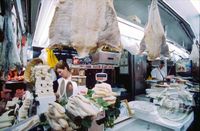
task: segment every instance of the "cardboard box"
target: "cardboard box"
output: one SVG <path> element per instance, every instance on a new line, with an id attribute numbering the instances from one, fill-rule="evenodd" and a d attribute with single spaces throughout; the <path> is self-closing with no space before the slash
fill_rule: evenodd
<path id="1" fill-rule="evenodd" d="M 105 64 L 118 65 L 121 57 L 121 53 L 109 52 L 101 51 L 99 51 L 93 54 L 92 55 L 92 63 L 95 64 Z"/>

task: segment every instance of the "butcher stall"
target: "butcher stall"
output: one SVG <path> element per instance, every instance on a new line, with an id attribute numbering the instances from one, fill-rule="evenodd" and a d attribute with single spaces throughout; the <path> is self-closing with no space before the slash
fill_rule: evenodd
<path id="1" fill-rule="evenodd" d="M 7 131 L 33 131 L 38 130 L 45 131 L 49 130 L 62 131 L 119 131 L 124 130 L 131 131 L 135 130 L 142 131 L 150 130 L 155 131 L 159 130 L 166 131 L 182 131 L 199 130 L 199 100 L 200 96 L 199 83 L 199 38 L 199 34 L 195 27 L 200 26 L 195 24 L 200 21 L 193 17 L 193 21 L 188 20 L 181 13 L 180 8 L 174 9 L 176 4 L 169 0 L 139 0 L 61 0 L 0 0 L 0 130 Z M 187 8 L 188 15 L 192 12 L 192 16 L 199 16 L 194 5 L 200 2 L 193 4 L 194 0 L 189 0 L 188 7 L 182 6 Z M 154 77 L 152 71 L 157 68 L 163 79 L 158 79 Z M 160 65 L 161 63 L 165 65 L 162 71 L 167 74 L 162 75 Z"/>

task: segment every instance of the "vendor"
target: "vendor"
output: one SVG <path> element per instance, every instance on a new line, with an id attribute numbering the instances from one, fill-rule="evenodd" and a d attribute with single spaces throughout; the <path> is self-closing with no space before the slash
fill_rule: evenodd
<path id="1" fill-rule="evenodd" d="M 165 65 L 164 61 L 160 61 L 160 63 L 158 67 L 153 69 L 151 72 L 152 79 L 160 80 L 164 80 L 167 75 L 166 71 L 165 73 L 165 67 L 164 69 Z"/>
<path id="2" fill-rule="evenodd" d="M 71 74 L 69 67 L 69 66 L 66 62 L 62 61 L 60 61 L 56 64 L 55 69 L 56 72 L 60 77 L 62 77 L 57 80 L 58 82 L 58 88 L 56 92 L 56 96 L 59 100 L 61 97 L 65 97 L 66 98 L 72 95 L 74 95 L 78 94 L 78 92 L 77 83 L 71 80 L 72 75 Z M 69 85 L 70 84 L 72 85 Z"/>
<path id="3" fill-rule="evenodd" d="M 152 65 L 152 61 L 147 60 L 147 73 L 146 78 L 147 80 L 152 79 L 151 73 L 153 66 Z"/>

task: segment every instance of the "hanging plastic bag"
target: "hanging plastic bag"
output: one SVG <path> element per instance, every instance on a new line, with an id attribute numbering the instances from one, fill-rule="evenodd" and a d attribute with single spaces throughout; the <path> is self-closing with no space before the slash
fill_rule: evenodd
<path id="1" fill-rule="evenodd" d="M 57 57 L 54 55 L 53 50 L 52 50 L 48 48 L 46 48 L 47 56 L 47 61 L 48 65 L 52 68 L 54 68 L 58 61 Z"/>
<path id="2" fill-rule="evenodd" d="M 54 55 L 53 50 L 49 48 L 46 48 L 41 51 L 41 55 L 38 57 L 41 58 L 43 60 L 44 64 L 46 64 L 50 66 L 51 68 L 55 68 L 53 67 L 57 64 L 58 60 L 56 56 Z"/>

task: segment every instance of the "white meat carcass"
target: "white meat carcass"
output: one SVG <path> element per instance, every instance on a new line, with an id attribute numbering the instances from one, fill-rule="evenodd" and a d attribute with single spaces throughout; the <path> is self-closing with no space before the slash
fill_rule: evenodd
<path id="1" fill-rule="evenodd" d="M 109 45 L 117 50 L 117 51 L 121 51 L 120 34 L 118 26 L 118 23 L 115 10 L 114 11 L 113 0 L 60 0 L 56 8 L 51 25 L 50 24 L 49 32 L 50 46 L 57 44 L 61 44 L 71 46 L 76 49 L 80 57 L 87 56 L 91 50 L 91 49 L 95 49 L 105 44 Z"/>
<path id="2" fill-rule="evenodd" d="M 200 52 L 198 45 L 198 42 L 194 43 L 192 46 L 192 50 L 190 56 L 189 57 L 191 61 L 192 59 L 192 63 L 196 65 L 198 68 L 199 66 L 199 55 L 198 55 Z"/>
<path id="3" fill-rule="evenodd" d="M 159 58 L 160 54 L 166 57 L 169 55 L 169 51 L 168 46 L 166 43 L 166 40 L 163 27 L 161 21 L 159 12 L 157 4 L 157 0 L 152 0 L 152 1 L 149 14 L 148 21 L 147 25 L 144 32 L 144 36 L 140 44 L 140 50 L 141 52 L 146 51 L 148 54 L 148 59 L 151 60 L 155 60 L 158 56 Z"/>

